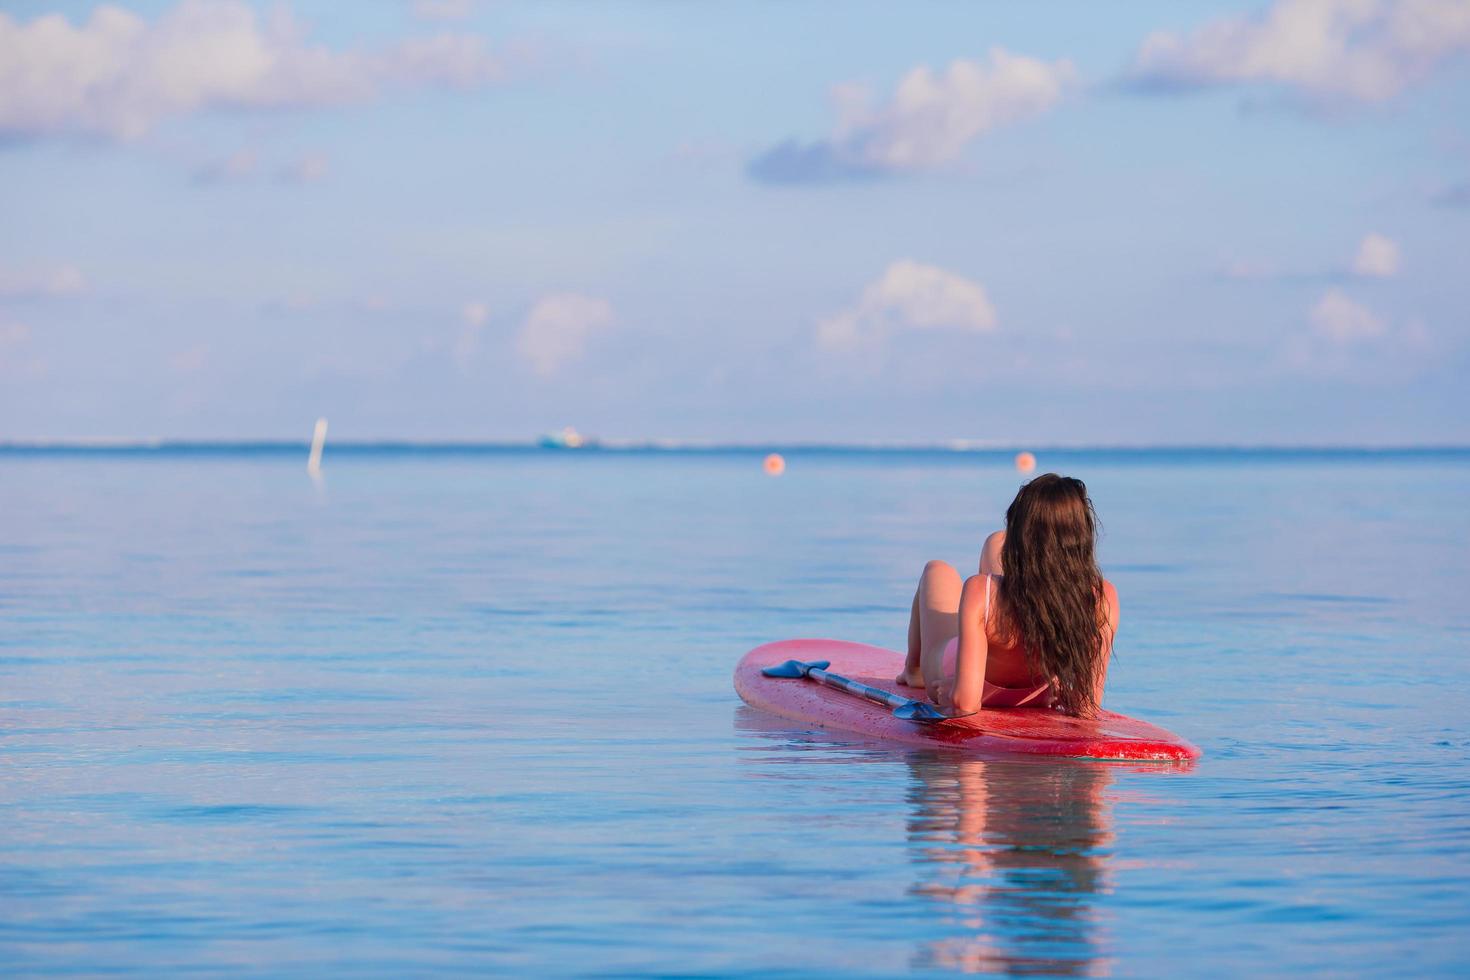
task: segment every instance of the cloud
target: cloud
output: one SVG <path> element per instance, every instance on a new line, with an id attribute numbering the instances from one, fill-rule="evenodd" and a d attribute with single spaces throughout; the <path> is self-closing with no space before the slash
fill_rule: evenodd
<path id="1" fill-rule="evenodd" d="M 1368 233 L 1361 242 L 1352 264 L 1352 271 L 1355 275 L 1367 277 L 1388 278 L 1396 275 L 1400 265 L 1400 250 L 1396 242 L 1378 233 Z"/>
<path id="2" fill-rule="evenodd" d="M 553 375 L 567 362 L 581 356 L 589 336 L 612 325 L 615 319 L 611 305 L 605 300 L 572 293 L 548 295 L 535 304 L 522 324 L 517 341 L 518 351 L 529 361 L 536 372 L 543 376 Z"/>
<path id="3" fill-rule="evenodd" d="M 1234 258 L 1223 263 L 1218 272 L 1223 278 L 1235 280 L 1263 280 L 1277 277 L 1279 273 L 1275 268 L 1259 260 Z"/>
<path id="4" fill-rule="evenodd" d="M 59 14 L 42 15 L 25 24 L 0 13 L 0 137 L 33 138 L 54 135 L 80 135 L 127 139 L 140 137 L 166 118 L 212 109 L 313 107 L 367 101 L 387 85 L 442 85 L 468 87 L 499 78 L 504 67 L 479 37 L 450 34 L 408 40 L 378 51 L 341 51 L 307 41 L 304 28 L 280 7 L 262 19 L 244 0 L 185 0 L 151 22 L 119 6 L 101 5 L 78 27 Z"/>
<path id="5" fill-rule="evenodd" d="M 32 332 L 28 324 L 0 320 L 0 375 L 41 377 L 46 373 L 47 363 L 44 358 L 30 353 Z"/>
<path id="6" fill-rule="evenodd" d="M 481 334 L 489 319 L 490 313 L 488 305 L 479 301 L 469 301 L 461 309 L 462 327 L 452 347 L 452 356 L 457 366 L 462 370 L 467 368 L 479 351 Z"/>
<path id="7" fill-rule="evenodd" d="M 817 342 L 828 349 L 847 350 L 880 345 L 893 332 L 910 329 L 949 329 L 981 333 L 994 331 L 997 321 L 996 313 L 983 285 L 940 268 L 905 259 L 893 262 L 879 278 L 865 287 L 853 306 L 820 321 L 817 328 Z"/>
<path id="8" fill-rule="evenodd" d="M 196 169 L 192 176 L 192 183 L 201 186 L 210 186 L 223 183 L 247 179 L 254 176 L 258 170 L 259 158 L 255 149 L 243 148 L 224 158 L 206 162 Z"/>
<path id="9" fill-rule="evenodd" d="M 466 325 L 477 329 L 483 327 L 488 320 L 489 314 L 489 309 L 487 304 L 477 301 L 473 301 L 465 304 L 461 312 L 463 321 Z"/>
<path id="10" fill-rule="evenodd" d="M 1374 384 L 1399 383 L 1418 376 L 1443 361 L 1444 350 L 1421 321 L 1413 319 L 1395 324 L 1334 288 L 1324 293 L 1308 311 L 1306 329 L 1293 332 L 1286 337 L 1281 350 L 1283 366 L 1295 372 L 1319 376 L 1337 376 Z"/>
<path id="11" fill-rule="evenodd" d="M 1186 36 L 1158 31 L 1144 39 L 1128 76 L 1137 87 L 1147 90 L 1187 90 L 1222 85 L 1259 83 L 1283 86 L 1316 101 L 1385 102 L 1430 74 L 1440 63 L 1470 50 L 1470 4 L 1462 0 L 1280 0 L 1259 15 L 1219 18 Z"/>
<path id="12" fill-rule="evenodd" d="M 29 326 L 21 323 L 5 322 L 0 322 L 0 351 L 26 343 L 32 335 Z"/>
<path id="13" fill-rule="evenodd" d="M 86 281 L 79 269 L 70 264 L 45 268 L 36 267 L 8 270 L 0 269 L 0 298 L 20 299 L 51 298 L 77 294 L 86 289 Z"/>
<path id="14" fill-rule="evenodd" d="M 208 347 L 200 345 L 184 350 L 176 352 L 168 358 L 168 366 L 171 371 L 180 374 L 195 374 L 201 372 L 208 362 L 209 352 Z"/>
<path id="15" fill-rule="evenodd" d="M 278 183 L 297 184 L 315 183 L 326 178 L 330 172 L 330 160 L 322 153 L 309 153 L 294 161 L 279 168 L 276 173 Z"/>
<path id="16" fill-rule="evenodd" d="M 832 92 L 840 120 L 832 137 L 807 144 L 791 140 L 773 147 L 750 162 L 747 172 L 755 179 L 771 183 L 815 182 L 910 173 L 938 169 L 957 161 L 971 142 L 997 126 L 1043 113 L 1058 103 L 1077 76 L 1070 61 L 1045 62 L 992 47 L 986 62 L 958 59 L 940 74 L 922 65 L 905 74 L 888 104 L 874 107 L 866 90 L 852 85 L 837 86 Z"/>
<path id="17" fill-rule="evenodd" d="M 1431 197 L 1431 203 L 1439 207 L 1456 208 L 1470 207 L 1470 180 L 1445 187 Z"/>
<path id="18" fill-rule="evenodd" d="M 1350 262 L 1344 265 L 1335 263 L 1316 269 L 1291 269 L 1273 265 L 1264 261 L 1248 258 L 1234 258 L 1222 263 L 1218 270 L 1218 275 L 1229 280 L 1248 281 L 1345 282 L 1352 278 L 1391 278 L 1397 275 L 1402 265 L 1400 246 L 1396 241 L 1378 232 L 1370 232 L 1361 239 Z"/>
<path id="19" fill-rule="evenodd" d="M 1316 336 L 1336 344 L 1349 344 L 1384 336 L 1387 328 L 1383 320 L 1367 308 L 1351 300 L 1338 289 L 1329 289 L 1310 310 L 1309 318 L 1312 329 Z"/>
<path id="20" fill-rule="evenodd" d="M 313 183 L 324 179 L 330 174 L 330 161 L 324 154 L 311 153 L 271 168 L 262 161 L 261 155 L 255 148 L 246 146 L 225 157 L 207 161 L 195 168 L 190 181 L 197 186 L 208 187 L 223 184 L 250 181 L 263 176 L 268 169 L 276 183 L 295 185 Z"/>

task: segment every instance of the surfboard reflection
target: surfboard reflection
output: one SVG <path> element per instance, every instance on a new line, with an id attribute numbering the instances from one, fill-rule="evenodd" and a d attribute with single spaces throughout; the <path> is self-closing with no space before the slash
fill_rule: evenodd
<path id="1" fill-rule="evenodd" d="M 1094 896 L 1109 889 L 1111 814 L 1104 795 L 1112 777 L 1107 765 L 1078 762 L 1000 761 L 919 754 L 908 759 L 912 776 L 908 837 L 920 874 L 910 893 L 932 902 L 943 926 L 954 930 L 950 937 L 924 943 L 915 956 L 915 967 L 970 972 L 1088 976 L 1107 972 L 1104 931 L 1094 907 Z"/>

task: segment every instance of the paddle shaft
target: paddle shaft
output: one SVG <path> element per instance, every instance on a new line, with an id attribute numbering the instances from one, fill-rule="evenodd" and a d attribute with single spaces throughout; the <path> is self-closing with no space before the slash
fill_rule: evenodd
<path id="1" fill-rule="evenodd" d="M 821 668 L 813 667 L 806 671 L 807 676 L 827 686 L 836 688 L 892 708 L 903 707 L 913 703 L 913 699 L 906 698 L 901 695 L 870 686 L 830 672 Z"/>

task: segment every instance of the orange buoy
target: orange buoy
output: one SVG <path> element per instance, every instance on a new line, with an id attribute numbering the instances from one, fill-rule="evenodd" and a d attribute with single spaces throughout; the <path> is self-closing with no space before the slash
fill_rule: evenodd
<path id="1" fill-rule="evenodd" d="M 763 466 L 765 473 L 771 476 L 779 476 L 784 472 L 786 464 L 784 459 L 779 453 L 771 453 L 763 460 Z"/>
<path id="2" fill-rule="evenodd" d="M 1034 471 L 1036 467 L 1036 458 L 1031 452 L 1023 451 L 1016 455 L 1014 462 L 1017 470 L 1023 474 L 1028 474 Z"/>

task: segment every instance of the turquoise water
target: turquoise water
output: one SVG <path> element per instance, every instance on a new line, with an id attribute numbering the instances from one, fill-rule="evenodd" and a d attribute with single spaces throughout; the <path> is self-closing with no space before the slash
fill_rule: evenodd
<path id="1" fill-rule="evenodd" d="M 0 451 L 0 960 L 10 972 L 317 971 L 404 975 L 469 970 L 529 974 L 894 974 L 970 970 L 1034 975 L 1449 974 L 1470 970 L 1470 453 L 1051 452 L 1040 463 L 1087 479 L 1104 524 L 1102 563 L 1122 595 L 1123 621 L 1106 704 L 1178 731 L 1206 753 L 1191 769 L 917 753 L 789 726 L 741 706 L 729 682 L 735 660 L 761 641 L 808 634 L 900 646 L 914 578 L 928 557 L 969 565 L 1019 483 L 1004 454 L 789 452 L 786 476 L 765 478 L 758 453 L 328 450 L 324 482 L 309 481 L 300 447 L 188 448 L 152 451 Z"/>

